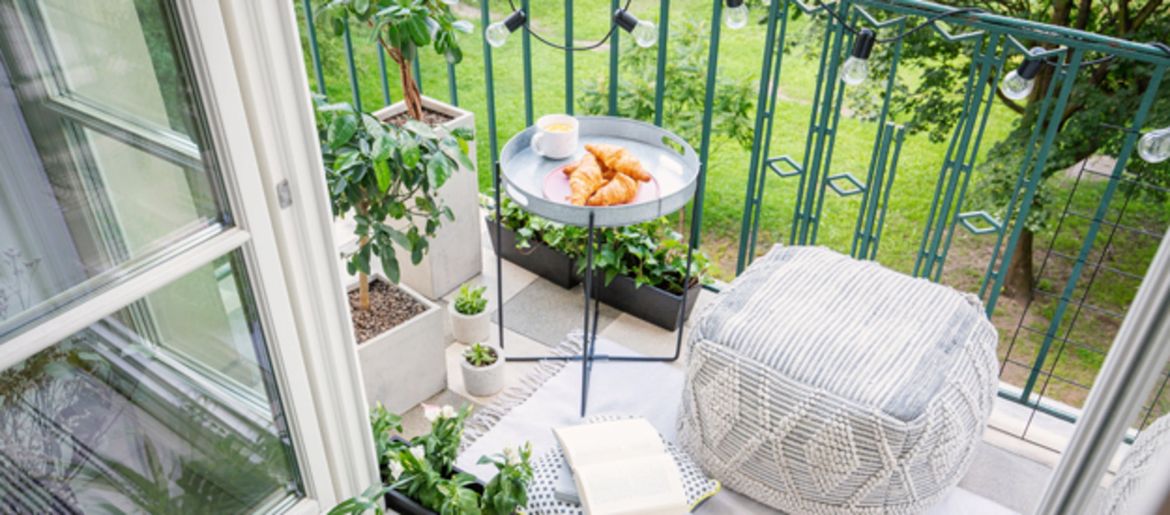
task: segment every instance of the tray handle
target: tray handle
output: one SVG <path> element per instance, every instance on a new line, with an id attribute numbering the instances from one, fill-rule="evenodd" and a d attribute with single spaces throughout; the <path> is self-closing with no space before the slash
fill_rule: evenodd
<path id="1" fill-rule="evenodd" d="M 686 157 L 685 149 L 687 148 L 685 143 L 675 135 L 671 133 L 667 133 L 662 136 L 661 141 L 665 147 L 673 150 L 681 156 Z"/>

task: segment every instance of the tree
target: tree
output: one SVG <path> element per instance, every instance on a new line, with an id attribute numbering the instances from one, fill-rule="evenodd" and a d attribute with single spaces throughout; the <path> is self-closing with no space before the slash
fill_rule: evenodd
<path id="1" fill-rule="evenodd" d="M 318 23 L 331 26 L 336 36 L 344 34 L 347 17 L 352 16 L 372 28 L 373 37 L 397 65 L 408 115 L 415 120 L 423 120 L 423 112 L 421 94 L 413 77 L 413 63 L 417 56 L 418 49 L 431 45 L 436 53 L 445 57 L 448 62 L 454 64 L 461 62 L 463 55 L 456 38 L 457 32 L 470 33 L 473 27 L 469 22 L 457 19 L 446 4 L 437 0 L 332 0 L 317 11 Z"/>
<path id="2" fill-rule="evenodd" d="M 1059 134 L 1042 173 L 1043 182 L 1034 199 L 1005 281 L 1004 295 L 1029 301 L 1033 292 L 1032 253 L 1034 232 L 1044 227 L 1053 216 L 1047 209 L 1051 196 L 1045 183 L 1054 174 L 1094 155 L 1118 153 L 1125 132 L 1101 124 L 1125 124 L 1135 113 L 1143 91 L 1150 87 L 1151 69 L 1119 58 L 1107 62 L 1082 68 L 1065 110 L 1057 120 Z M 903 80 L 895 90 L 892 104 L 895 114 L 909 115 L 908 130 L 927 133 L 934 142 L 948 138 L 961 107 L 961 85 L 966 83 L 969 45 L 946 42 L 927 29 L 908 36 L 903 45 L 902 62 L 921 72 L 915 85 L 907 86 Z M 993 13 L 1139 41 L 1158 41 L 1170 30 L 1170 12 L 1164 0 L 1078 0 L 976 0 L 963 6 L 980 8 Z M 1031 96 L 1021 103 L 1008 99 L 996 88 L 997 99 L 1018 116 L 1008 137 L 993 143 L 980 167 L 983 177 L 975 200 L 1003 213 L 1013 192 L 1024 150 L 1038 117 L 1039 101 L 1043 99 L 1054 68 L 1046 65 L 1038 76 Z M 1167 167 L 1151 165 L 1135 157 L 1128 161 L 1127 172 L 1148 183 L 1170 184 Z M 1170 126 L 1170 87 L 1161 87 L 1146 128 Z M 858 112 L 865 112 L 875 104 L 872 95 L 853 96 Z M 991 77 L 993 87 L 998 85 L 998 77 Z M 1008 61 L 1009 68 L 1019 61 Z M 885 65 L 879 58 L 874 64 Z"/>

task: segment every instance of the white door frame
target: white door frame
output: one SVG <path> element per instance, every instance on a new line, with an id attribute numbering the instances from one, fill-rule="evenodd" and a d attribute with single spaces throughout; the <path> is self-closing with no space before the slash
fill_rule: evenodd
<path id="1" fill-rule="evenodd" d="M 213 227 L 189 236 L 180 244 L 131 267 L 134 274 L 35 323 L 0 345 L 0 370 L 25 359 L 228 252 L 239 250 L 246 262 L 291 437 L 305 497 L 291 507 L 291 512 L 318 513 L 380 481 L 355 346 L 333 245 L 331 215 L 292 5 L 288 2 L 243 0 L 175 0 L 208 124 L 234 227 Z"/>

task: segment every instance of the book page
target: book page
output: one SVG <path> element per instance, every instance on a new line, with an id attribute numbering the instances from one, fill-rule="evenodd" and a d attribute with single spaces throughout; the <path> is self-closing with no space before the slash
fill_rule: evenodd
<path id="1" fill-rule="evenodd" d="M 657 456 L 635 458 L 591 465 L 580 467 L 574 474 L 586 513 L 597 515 L 637 514 L 642 515 L 676 515 L 687 512 L 686 498 L 682 483 L 673 459 L 663 453 Z"/>
<path id="2" fill-rule="evenodd" d="M 570 466 L 575 470 L 579 467 L 633 457 L 660 455 L 665 454 L 665 448 L 656 430 L 644 419 L 629 419 L 616 421 L 582 425 L 553 429 L 554 433 Z"/>

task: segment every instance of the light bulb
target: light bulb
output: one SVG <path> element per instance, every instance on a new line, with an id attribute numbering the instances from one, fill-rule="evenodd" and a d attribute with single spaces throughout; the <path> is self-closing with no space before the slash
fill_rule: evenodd
<path id="1" fill-rule="evenodd" d="M 487 41 L 492 47 L 499 48 L 505 44 L 510 34 L 525 23 L 526 19 L 525 13 L 521 10 L 517 10 L 510 14 L 504 20 L 490 24 L 485 30 L 485 37 Z"/>
<path id="2" fill-rule="evenodd" d="M 761 5 L 764 7 L 769 7 L 771 4 L 771 0 L 761 0 Z"/>
<path id="3" fill-rule="evenodd" d="M 631 34 L 637 44 L 641 47 L 649 47 L 653 45 L 657 42 L 658 32 L 655 24 L 649 21 L 644 20 L 640 20 L 627 11 L 620 9 L 614 13 L 614 22 L 625 31 Z"/>
<path id="4" fill-rule="evenodd" d="M 854 86 L 861 84 L 867 79 L 869 71 L 868 60 L 850 56 L 843 64 L 840 69 L 841 80 L 847 85 Z"/>
<path id="5" fill-rule="evenodd" d="M 870 29 L 861 29 L 856 35 L 850 55 L 842 65 L 839 71 L 840 78 L 846 85 L 853 86 L 859 85 L 867 79 L 869 71 L 869 58 L 876 40 L 876 34 Z"/>
<path id="6" fill-rule="evenodd" d="M 458 4 L 458 0 L 442 0 L 443 3 L 449 6 L 454 6 Z"/>
<path id="7" fill-rule="evenodd" d="M 729 6 L 732 2 L 728 1 L 729 7 L 725 11 L 724 20 L 727 27 L 734 30 L 742 28 L 748 24 L 748 7 L 742 2 L 735 6 Z"/>
<path id="8" fill-rule="evenodd" d="M 644 20 L 640 20 L 631 33 L 637 45 L 644 48 L 653 46 L 657 41 L 658 35 L 658 31 L 654 23 Z"/>
<path id="9" fill-rule="evenodd" d="M 1024 62 L 1016 69 L 1007 74 L 1000 82 L 1000 90 L 1005 97 L 1012 100 L 1023 100 L 1030 95 L 1034 87 L 1034 80 L 1044 64 L 1043 58 L 1035 58 L 1031 56 L 1045 51 L 1040 47 L 1035 47 L 1030 50 Z"/>
<path id="10" fill-rule="evenodd" d="M 1004 96 L 1013 100 L 1022 100 L 1028 97 L 1032 92 L 1034 85 L 1034 80 L 1024 78 L 1016 70 L 1012 70 L 1000 83 L 1000 89 Z"/>
<path id="11" fill-rule="evenodd" d="M 1138 144 L 1138 152 L 1141 158 L 1150 163 L 1159 163 L 1170 159 L 1170 127 L 1149 132 L 1143 135 Z"/>

